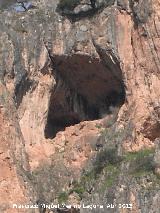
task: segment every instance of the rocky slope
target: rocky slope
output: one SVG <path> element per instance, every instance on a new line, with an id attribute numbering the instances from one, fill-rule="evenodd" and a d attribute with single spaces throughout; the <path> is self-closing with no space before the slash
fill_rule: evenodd
<path id="1" fill-rule="evenodd" d="M 25 12 L 16 12 L 15 1 L 0 1 L 0 128 L 1 132 L 0 157 L 1 170 L 0 175 L 0 212 L 64 212 L 64 209 L 44 209 L 42 204 L 58 203 L 79 204 L 103 204 L 104 208 L 89 209 L 85 208 L 68 210 L 68 212 L 155 212 L 159 213 L 160 193 L 159 180 L 160 170 L 159 148 L 160 128 L 160 28 L 160 4 L 158 0 L 122 0 L 96 0 L 96 7 L 92 8 L 89 0 L 77 1 L 74 5 L 72 0 L 69 5 L 57 0 L 51 1 L 47 0 L 32 1 L 33 7 Z M 13 204 L 29 204 L 40 204 L 38 209 L 13 208 Z"/>

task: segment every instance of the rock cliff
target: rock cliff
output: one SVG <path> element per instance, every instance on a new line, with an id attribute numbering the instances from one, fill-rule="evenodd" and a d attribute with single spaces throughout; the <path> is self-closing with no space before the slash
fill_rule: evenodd
<path id="1" fill-rule="evenodd" d="M 159 157 L 160 149 L 160 4 L 158 0 L 99 0 L 95 1 L 83 0 L 77 0 L 31 1 L 31 7 L 23 12 L 18 12 L 16 8 L 24 5 L 13 0 L 7 2 L 0 0 L 0 132 L 0 163 L 1 167 L 0 178 L 0 212 L 79 212 L 83 213 L 96 212 L 115 212 L 158 213 L 160 206 L 160 161 Z M 60 203 L 86 205 L 94 204 L 103 206 L 95 208 L 85 208 L 65 210 L 61 208 L 55 209 L 45 209 L 43 204 L 52 204 Z M 37 204 L 39 208 L 13 208 L 13 204 L 21 205 L 28 204 Z"/>

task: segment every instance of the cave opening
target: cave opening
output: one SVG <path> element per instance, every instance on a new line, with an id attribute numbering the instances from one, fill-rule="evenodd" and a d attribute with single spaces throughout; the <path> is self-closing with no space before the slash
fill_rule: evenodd
<path id="1" fill-rule="evenodd" d="M 65 55 L 61 56 L 57 55 L 53 56 L 54 70 L 56 70 L 56 85 L 51 94 L 48 113 L 47 122 L 45 128 L 45 138 L 54 138 L 59 131 L 63 131 L 66 127 L 74 125 L 86 120 L 93 120 L 100 119 L 107 115 L 112 113 L 111 108 L 120 108 L 124 104 L 125 100 L 125 86 L 123 81 L 122 72 L 120 64 L 113 60 L 113 57 L 106 56 L 106 58 L 102 60 L 98 58 L 94 58 L 88 55 L 74 54 L 76 55 L 68 56 Z"/>

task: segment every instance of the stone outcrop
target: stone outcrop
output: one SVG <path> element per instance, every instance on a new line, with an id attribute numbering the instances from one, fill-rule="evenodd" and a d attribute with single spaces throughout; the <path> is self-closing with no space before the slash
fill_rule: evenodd
<path id="1" fill-rule="evenodd" d="M 1 122 L 0 127 L 1 134 L 0 135 L 1 146 L 0 151 L 0 165 L 1 169 L 0 182 L 1 185 L 0 190 L 0 212 L 17 212 L 16 208 L 13 211 L 13 204 L 24 203 L 35 202 L 36 198 L 36 193 L 33 188 L 30 182 L 29 173 L 29 168 L 30 168 L 27 155 L 25 149 L 24 140 L 20 128 L 19 124 L 17 121 L 17 115 L 15 107 L 12 99 L 9 93 L 6 89 L 4 85 L 1 84 L 0 87 L 0 118 Z M 24 209 L 23 208 L 21 212 L 30 212 Z"/>
<path id="2" fill-rule="evenodd" d="M 34 7 L 25 12 L 18 13 L 11 7 L 15 2 L 10 1 L 4 8 L 4 1 L 0 1 L 0 118 L 1 122 L 0 127 L 1 132 L 0 159 L 2 171 L 0 175 L 0 207 L 2 212 L 15 212 L 12 208 L 13 203 L 25 204 L 30 202 L 35 203 L 39 200 L 48 203 L 71 200 L 75 200 L 79 203 L 86 202 L 113 202 L 115 197 L 118 203 L 133 203 L 133 212 L 158 212 L 159 193 L 158 184 L 159 166 L 158 159 L 159 147 L 157 142 L 160 137 L 160 82 L 159 78 L 160 62 L 160 44 L 159 40 L 160 34 L 160 6 L 158 0 L 145 0 L 133 1 L 123 0 L 112 1 L 96 0 L 96 8 L 92 8 L 89 1 L 85 0 L 66 10 L 61 11 L 58 0 L 32 1 Z M 111 183 L 103 184 L 111 176 L 115 176 L 113 188 Z M 94 212 L 106 212 L 105 209 L 91 211 Z M 135 166 L 139 161 L 143 162 L 139 167 Z M 109 195 L 113 196 L 108 201 L 105 197 Z M 141 153 L 141 149 L 152 150 Z M 81 208 L 80 212 L 91 212 Z M 130 152 L 137 152 L 133 157 Z M 150 186 L 153 192 L 147 191 Z M 143 156 L 139 159 L 139 152 Z M 119 163 L 111 158 L 118 159 Z M 130 177 L 130 172 L 135 175 Z M 115 210 L 120 213 L 120 208 Z M 42 211 L 42 209 L 30 212 Z M 24 209 L 24 213 L 30 211 Z M 156 144 L 155 154 L 153 151 Z"/>

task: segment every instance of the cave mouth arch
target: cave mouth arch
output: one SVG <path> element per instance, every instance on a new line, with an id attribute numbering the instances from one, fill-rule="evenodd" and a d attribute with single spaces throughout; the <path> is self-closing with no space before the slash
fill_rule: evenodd
<path id="1" fill-rule="evenodd" d="M 122 75 L 122 71 L 118 62 L 113 60 L 113 57 L 107 56 L 102 60 L 98 58 L 87 55 L 76 54 L 71 56 L 65 55 L 56 55 L 52 56 L 52 60 L 54 65 L 54 69 L 56 72 L 56 85 L 51 94 L 48 113 L 47 120 L 44 133 L 46 138 L 54 138 L 59 131 L 63 131 L 66 127 L 80 123 L 81 121 L 90 120 L 100 119 L 105 115 L 112 113 L 110 109 L 112 107 L 120 108 L 124 104 L 125 100 L 125 87 Z"/>

